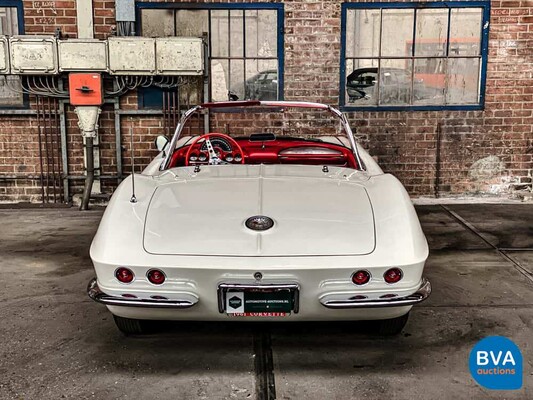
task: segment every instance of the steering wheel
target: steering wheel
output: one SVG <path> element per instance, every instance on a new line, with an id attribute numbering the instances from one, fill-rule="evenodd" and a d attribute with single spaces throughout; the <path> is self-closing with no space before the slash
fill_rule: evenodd
<path id="1" fill-rule="evenodd" d="M 209 133 L 202 135 L 193 140 L 188 149 L 185 156 L 185 166 L 191 165 L 191 161 L 193 161 L 195 165 L 203 163 L 207 163 L 207 165 L 234 164 L 244 164 L 244 154 L 242 149 L 238 142 L 228 135 L 220 133 Z M 218 137 L 231 143 L 231 151 L 222 154 L 223 150 L 219 149 L 218 155 L 211 142 L 210 138 L 216 138 Z M 203 154 L 201 150 L 201 145 L 198 144 L 202 141 L 206 144 L 207 156 L 205 160 L 191 160 L 191 154 L 193 150 L 198 154 Z"/>

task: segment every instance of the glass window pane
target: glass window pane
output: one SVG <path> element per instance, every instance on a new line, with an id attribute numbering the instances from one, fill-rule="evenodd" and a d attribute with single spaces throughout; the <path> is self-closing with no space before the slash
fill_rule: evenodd
<path id="1" fill-rule="evenodd" d="M 246 10 L 245 14 L 246 16 L 246 57 L 277 57 L 277 12 L 273 10 Z"/>
<path id="2" fill-rule="evenodd" d="M 277 60 L 266 60 L 248 59 L 246 62 L 246 71 L 245 94 L 245 99 L 272 100 L 278 100 L 278 89 L 279 83 L 278 79 L 277 64 Z"/>
<path id="3" fill-rule="evenodd" d="M 211 60 L 211 97 L 212 101 L 228 101 L 229 81 L 229 60 Z"/>
<path id="4" fill-rule="evenodd" d="M 211 38 L 211 55 L 214 57 L 229 57 L 229 51 L 230 36 L 229 25 L 229 10 L 211 10 L 211 30 L 210 34 Z"/>
<path id="5" fill-rule="evenodd" d="M 389 56 L 411 56 L 410 49 L 412 45 L 414 18 L 414 9 L 384 9 L 382 19 L 381 55 L 386 57 Z"/>
<path id="6" fill-rule="evenodd" d="M 446 71 L 446 58 L 429 58 L 427 59 L 418 59 L 414 60 L 414 68 L 413 101 L 414 105 L 439 105 L 444 104 L 445 83 Z"/>
<path id="7" fill-rule="evenodd" d="M 453 8 L 451 11 L 450 34 L 450 44 L 449 55 L 453 56 L 454 55 L 480 55 L 481 47 L 481 38 L 482 12 L 482 8 Z"/>
<path id="8" fill-rule="evenodd" d="M 19 31 L 17 15 L 17 8 L 13 7 L 0 7 L 0 35 L 18 35 Z"/>
<path id="9" fill-rule="evenodd" d="M 244 70 L 244 60 L 236 59 L 230 60 L 229 83 L 230 92 L 238 97 L 234 100 L 243 100 L 245 96 Z"/>
<path id="10" fill-rule="evenodd" d="M 479 101 L 479 82 L 480 60 L 477 58 L 449 58 L 448 61 L 447 84 L 446 104 L 477 104 Z"/>
<path id="11" fill-rule="evenodd" d="M 6 76 L 0 76 L 0 106 L 19 106 L 23 105 L 23 96 L 20 92 L 22 89 L 20 83 L 20 78 L 17 76 L 8 75 Z"/>
<path id="12" fill-rule="evenodd" d="M 230 57 L 244 57 L 244 35 L 243 16 L 244 14 L 242 10 L 231 10 L 230 13 Z"/>
<path id="13" fill-rule="evenodd" d="M 410 59 L 382 59 L 380 67 L 379 92 L 379 105 L 406 105 L 411 103 L 412 62 Z"/>
<path id="14" fill-rule="evenodd" d="M 376 9 L 359 9 L 355 10 L 348 10 L 346 26 L 346 57 L 375 57 L 379 56 L 380 30 L 380 10 Z"/>
<path id="15" fill-rule="evenodd" d="M 165 37 L 174 35 L 174 10 L 168 9 L 143 9 L 141 12 L 141 32 L 143 36 L 150 37 Z"/>
<path id="16" fill-rule="evenodd" d="M 176 29 L 176 36 L 184 36 L 199 37 L 208 32 L 208 10 L 188 10 L 178 9 L 176 12 L 176 17 L 175 21 Z"/>
<path id="17" fill-rule="evenodd" d="M 415 45 L 415 56 L 442 56 L 446 55 L 446 46 L 448 26 L 448 9 L 422 9 L 417 11 Z"/>
<path id="18" fill-rule="evenodd" d="M 361 59 L 346 60 L 346 102 L 353 105 L 363 106 L 364 105 L 377 105 L 377 98 L 378 62 L 377 60 Z"/>

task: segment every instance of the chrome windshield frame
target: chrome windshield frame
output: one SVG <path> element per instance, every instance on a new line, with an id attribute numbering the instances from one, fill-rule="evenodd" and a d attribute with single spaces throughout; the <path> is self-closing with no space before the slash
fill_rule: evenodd
<path id="1" fill-rule="evenodd" d="M 355 137 L 347 119 L 345 114 L 335 108 L 325 104 L 309 102 L 285 101 L 239 101 L 235 102 L 219 102 L 207 103 L 195 106 L 185 112 L 176 126 L 174 133 L 159 169 L 161 171 L 168 169 L 169 164 L 184 127 L 192 115 L 203 110 L 226 108 L 262 107 L 269 108 L 304 108 L 328 111 L 339 118 L 350 144 L 359 169 L 363 171 L 366 169 L 360 156 Z"/>

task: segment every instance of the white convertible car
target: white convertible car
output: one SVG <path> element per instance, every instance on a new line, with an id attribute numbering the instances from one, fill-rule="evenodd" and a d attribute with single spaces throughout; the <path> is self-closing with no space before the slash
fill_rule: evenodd
<path id="1" fill-rule="evenodd" d="M 111 199 L 90 249 L 97 277 L 89 283 L 88 294 L 93 300 L 105 304 L 112 314 L 119 329 L 125 333 L 141 333 L 148 320 L 258 321 L 379 320 L 380 334 L 397 334 L 404 328 L 411 306 L 426 299 L 431 291 L 430 282 L 422 276 L 428 253 L 428 246 L 408 194 L 396 178 L 383 172 L 374 160 L 356 143 L 346 117 L 336 109 L 323 104 L 300 102 L 246 101 L 202 104 L 184 113 L 170 142 L 162 136 L 155 140 L 160 153 L 143 172 L 123 181 Z M 208 119 L 215 128 L 213 133 L 197 134 L 199 121 Z"/>

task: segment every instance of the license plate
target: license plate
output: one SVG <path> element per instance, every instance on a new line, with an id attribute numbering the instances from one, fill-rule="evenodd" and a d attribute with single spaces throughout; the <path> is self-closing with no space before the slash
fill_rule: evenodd
<path id="1" fill-rule="evenodd" d="M 229 316 L 236 317 L 284 317 L 290 315 L 290 313 L 280 312 L 267 312 L 257 313 L 250 312 L 246 313 L 228 313 Z"/>
<path id="2" fill-rule="evenodd" d="M 242 316 L 275 317 L 289 315 L 293 308 L 293 301 L 294 297 L 292 291 L 288 290 L 260 291 L 250 291 L 228 291 L 226 294 L 226 313 L 233 316 Z"/>

